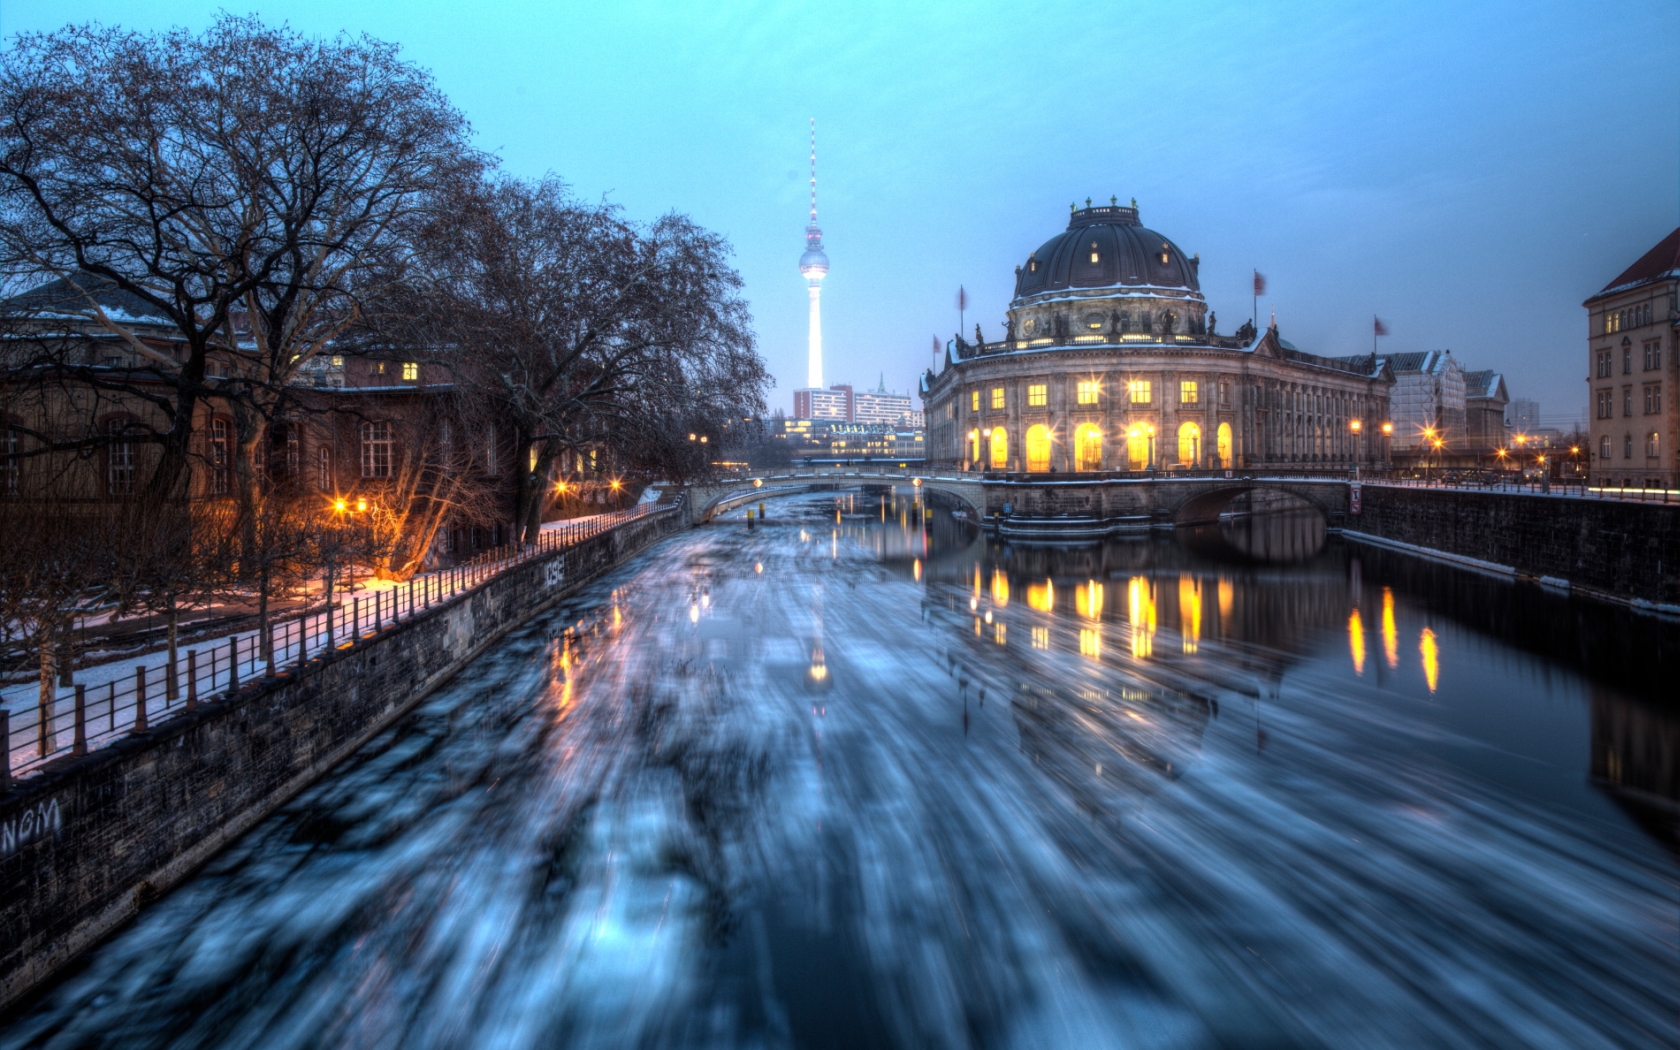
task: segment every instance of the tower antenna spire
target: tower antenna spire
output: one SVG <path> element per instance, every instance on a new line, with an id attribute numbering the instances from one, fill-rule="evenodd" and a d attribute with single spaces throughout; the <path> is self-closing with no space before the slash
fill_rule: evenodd
<path id="1" fill-rule="evenodd" d="M 822 231 L 817 222 L 815 117 L 810 120 L 810 159 L 811 167 L 810 190 L 810 220 L 805 232 L 806 250 L 800 259 L 799 268 L 807 282 L 809 302 L 808 357 L 808 389 L 820 389 L 822 385 L 822 344 L 820 314 L 820 300 L 821 284 L 829 269 L 829 261 L 823 249 Z"/>

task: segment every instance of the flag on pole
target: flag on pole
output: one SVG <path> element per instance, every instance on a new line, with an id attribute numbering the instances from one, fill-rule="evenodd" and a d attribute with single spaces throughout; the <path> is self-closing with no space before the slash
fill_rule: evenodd
<path id="1" fill-rule="evenodd" d="M 1253 294 L 1256 296 L 1266 293 L 1266 278 L 1256 270 L 1253 273 Z"/>
<path id="2" fill-rule="evenodd" d="M 968 299 L 965 288 L 959 285 L 956 301 L 959 311 L 966 311 L 968 304 Z"/>
<path id="3" fill-rule="evenodd" d="M 1384 336 L 1390 333 L 1387 326 L 1379 318 L 1374 315 L 1373 322 L 1374 336 Z"/>

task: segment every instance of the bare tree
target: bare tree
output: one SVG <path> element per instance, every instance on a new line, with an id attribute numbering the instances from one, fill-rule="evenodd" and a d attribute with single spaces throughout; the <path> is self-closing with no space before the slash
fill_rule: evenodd
<path id="1" fill-rule="evenodd" d="M 97 322 L 170 387 L 152 488 L 170 496 L 183 491 L 196 406 L 208 396 L 224 396 L 236 412 L 236 489 L 246 509 L 246 541 L 251 544 L 258 476 L 255 453 L 287 383 L 359 315 L 401 269 L 407 230 L 440 184 L 474 170 L 478 161 L 465 144 L 466 124 L 423 71 L 399 59 L 396 47 L 367 38 L 318 40 L 225 14 L 203 33 L 144 35 L 92 25 L 16 37 L 0 71 L 0 246 L 8 274 L 57 279 Z M 174 326 L 179 339 L 164 346 L 146 338 L 133 313 L 112 306 L 112 289 Z"/>
<path id="2" fill-rule="evenodd" d="M 486 415 L 508 428 L 513 462 L 504 479 L 514 522 L 526 542 L 534 541 L 544 506 L 556 490 L 550 479 L 562 454 L 577 462 L 593 453 L 678 474 L 704 464 L 703 454 L 685 439 L 694 426 L 717 427 L 729 418 L 761 412 L 767 373 L 756 351 L 738 274 L 728 264 L 729 248 L 722 238 L 673 213 L 645 226 L 626 221 L 614 206 L 580 204 L 553 178 L 533 183 L 500 177 L 439 213 L 420 241 L 421 260 L 401 309 L 407 325 L 424 327 L 439 355 L 450 360 L 465 389 L 484 401 Z"/>

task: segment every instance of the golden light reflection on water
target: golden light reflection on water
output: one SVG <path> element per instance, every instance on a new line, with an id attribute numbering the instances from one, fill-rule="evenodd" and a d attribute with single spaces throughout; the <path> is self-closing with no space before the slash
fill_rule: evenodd
<path id="1" fill-rule="evenodd" d="M 1381 631 L 1386 664 L 1391 669 L 1397 669 L 1399 662 L 1398 636 L 1395 620 L 1393 591 L 1390 587 L 1384 587 L 1382 593 Z"/>
<path id="2" fill-rule="evenodd" d="M 1356 674 L 1362 676 L 1366 657 L 1364 629 L 1360 612 L 1357 607 L 1351 611 L 1348 622 L 1348 631 L 1350 652 Z"/>
<path id="3" fill-rule="evenodd" d="M 1433 694 L 1437 689 L 1439 674 L 1439 654 L 1436 636 L 1432 629 L 1426 626 L 1422 630 L 1419 642 L 1419 650 L 1428 689 Z"/>
<path id="4" fill-rule="evenodd" d="M 1037 611 L 1048 613 L 1052 611 L 1054 600 L 1053 582 L 1046 580 L 1043 584 L 1029 583 L 1027 600 L 1029 607 Z"/>
<path id="5" fill-rule="evenodd" d="M 1181 574 L 1179 582 L 1179 604 L 1182 651 L 1187 654 L 1198 651 L 1202 627 L 1202 600 L 1201 579 L 1190 574 Z"/>
<path id="6" fill-rule="evenodd" d="M 1007 645 L 1007 625 L 1001 621 L 995 624 L 994 640 L 997 645 Z"/>
<path id="7" fill-rule="evenodd" d="M 1031 633 L 1031 644 L 1034 649 L 1049 649 L 1050 645 L 1049 632 L 1049 627 L 1033 627 Z"/>
<path id="8" fill-rule="evenodd" d="M 1080 628 L 1080 649 L 1081 655 L 1093 659 L 1100 659 L 1102 646 L 1102 634 L 1100 629 L 1094 628 Z"/>
<path id="9" fill-rule="evenodd" d="M 1081 615 L 1088 619 L 1096 620 L 1101 619 L 1104 607 L 1104 588 L 1102 583 L 1093 580 L 1076 587 L 1076 606 Z"/>
<path id="10" fill-rule="evenodd" d="M 982 582 L 981 569 L 978 562 L 974 567 L 972 590 L 974 599 L 978 599 L 981 595 L 982 591 Z"/>
<path id="11" fill-rule="evenodd" d="M 1217 587 L 1217 595 L 1218 609 L 1222 624 L 1228 624 L 1234 605 L 1234 585 L 1230 579 L 1220 578 Z"/>
<path id="12" fill-rule="evenodd" d="M 1131 626 L 1131 641 L 1132 655 L 1138 659 L 1149 657 L 1153 649 L 1153 637 L 1157 628 L 1157 612 L 1155 596 L 1151 582 L 1147 577 L 1135 576 L 1128 580 L 1128 613 Z"/>
<path id="13" fill-rule="evenodd" d="M 913 576 L 915 580 L 919 582 L 922 576 L 922 560 L 918 558 L 913 561 Z"/>
<path id="14" fill-rule="evenodd" d="M 1003 607 L 1008 605 L 1009 597 L 1009 584 L 1008 577 L 1000 570 L 994 570 L 991 586 L 993 600 L 998 606 Z"/>

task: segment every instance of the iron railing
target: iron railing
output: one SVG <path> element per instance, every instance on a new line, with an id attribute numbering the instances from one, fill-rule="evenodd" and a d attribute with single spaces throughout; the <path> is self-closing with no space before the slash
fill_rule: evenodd
<path id="1" fill-rule="evenodd" d="M 8 788 L 10 779 L 30 776 L 58 757 L 83 754 L 131 734 L 144 732 L 158 721 L 234 695 L 251 682 L 293 673 L 311 660 L 333 650 L 349 648 L 478 587 L 511 568 L 574 545 L 649 514 L 678 510 L 681 504 L 645 504 L 584 519 L 546 524 L 533 545 L 503 545 L 453 567 L 414 577 L 387 590 L 357 596 L 315 613 L 269 623 L 266 655 L 260 630 L 243 632 L 181 650 L 177 660 L 150 664 L 129 661 L 86 669 L 96 682 L 54 687 L 52 698 L 42 701 L 38 683 L 0 690 L 0 741 L 4 741 L 6 762 L 0 768 L 0 791 Z"/>

